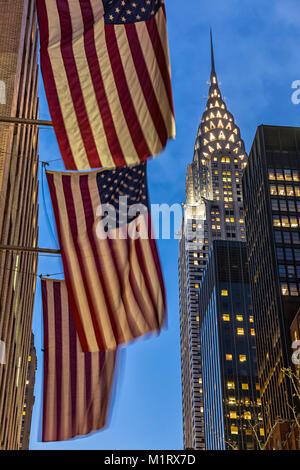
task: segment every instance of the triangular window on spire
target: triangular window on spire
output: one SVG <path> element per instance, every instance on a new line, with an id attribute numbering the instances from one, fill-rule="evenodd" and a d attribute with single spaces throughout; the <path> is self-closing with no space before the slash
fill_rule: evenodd
<path id="1" fill-rule="evenodd" d="M 230 138 L 229 136 L 229 141 L 234 142 L 235 142 L 235 138 L 234 134 L 231 134 Z"/>
<path id="2" fill-rule="evenodd" d="M 214 129 L 217 127 L 215 125 L 211 120 L 210 125 L 210 129 Z"/>
<path id="3" fill-rule="evenodd" d="M 215 117 L 214 112 L 213 114 L 211 111 L 210 115 L 210 119 L 216 118 Z"/>
<path id="4" fill-rule="evenodd" d="M 233 151 L 233 152 L 237 154 L 239 149 L 238 148 L 237 146 Z"/>
<path id="5" fill-rule="evenodd" d="M 222 147 L 218 142 L 216 146 L 217 150 L 221 150 L 222 148 Z"/>
<path id="6" fill-rule="evenodd" d="M 210 142 L 206 139 L 203 140 L 203 145 L 205 146 Z"/>
<path id="7" fill-rule="evenodd" d="M 216 138 L 214 134 L 212 133 L 210 133 L 210 141 L 212 141 L 216 140 Z"/>
<path id="8" fill-rule="evenodd" d="M 208 146 L 208 148 L 211 153 L 214 152 L 214 148 L 212 146 Z"/>
<path id="9" fill-rule="evenodd" d="M 217 116 L 215 117 L 222 118 L 222 116 L 219 110 L 216 115 Z"/>
<path id="10" fill-rule="evenodd" d="M 226 112 L 224 115 L 224 119 L 226 119 L 227 121 L 228 117 L 227 113 Z"/>
<path id="11" fill-rule="evenodd" d="M 209 132 L 209 128 L 206 126 L 205 125 L 204 130 L 205 134 L 207 132 Z"/>
<path id="12" fill-rule="evenodd" d="M 236 127 L 233 132 L 236 134 L 238 134 L 238 131 Z"/>
<path id="13" fill-rule="evenodd" d="M 226 149 L 230 149 L 230 144 L 227 144 L 225 148 Z"/>
<path id="14" fill-rule="evenodd" d="M 232 126 L 230 122 L 229 122 L 226 127 L 227 130 L 232 130 Z"/>
<path id="15" fill-rule="evenodd" d="M 219 138 L 218 136 L 219 140 L 225 140 L 226 139 L 225 135 L 223 131 L 222 130 L 219 134 Z"/>
<path id="16" fill-rule="evenodd" d="M 222 120 L 219 120 L 218 123 L 217 127 L 220 128 L 224 128 L 224 126 Z"/>
<path id="17" fill-rule="evenodd" d="M 216 100 L 215 105 L 215 107 L 220 107 L 218 100 Z"/>
<path id="18" fill-rule="evenodd" d="M 222 109 L 226 109 L 225 108 L 224 102 L 221 106 Z"/>

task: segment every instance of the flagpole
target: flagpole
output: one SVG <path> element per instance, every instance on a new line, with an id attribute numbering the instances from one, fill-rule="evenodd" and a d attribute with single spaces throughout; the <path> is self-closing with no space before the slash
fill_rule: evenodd
<path id="1" fill-rule="evenodd" d="M 61 250 L 52 249 L 44 248 L 22 247 L 24 246 L 3 245 L 0 245 L 0 251 L 5 251 L 5 250 L 9 251 L 26 252 L 39 254 L 37 253 L 54 254 L 61 254 Z"/>
<path id="2" fill-rule="evenodd" d="M 52 121 L 45 120 L 31 119 L 13 117 L 5 116 L 0 116 L 0 123 L 17 124 L 25 125 L 42 126 L 53 127 L 53 125 Z"/>

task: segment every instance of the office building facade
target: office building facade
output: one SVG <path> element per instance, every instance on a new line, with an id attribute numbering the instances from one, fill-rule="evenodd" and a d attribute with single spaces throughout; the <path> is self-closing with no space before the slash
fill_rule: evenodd
<path id="1" fill-rule="evenodd" d="M 259 448 L 259 443 L 263 438 L 264 433 L 261 415 L 261 408 L 257 369 L 255 334 L 255 328 L 252 310 L 247 261 L 246 243 L 240 242 L 214 240 L 212 244 L 210 253 L 202 281 L 200 286 L 199 311 L 201 361 L 202 369 L 202 385 L 204 408 L 205 432 L 205 449 L 210 450 L 253 450 Z"/>
<path id="2" fill-rule="evenodd" d="M 260 125 L 257 130 L 243 178 L 243 188 L 246 224 L 249 268 L 253 301 L 253 310 L 256 326 L 258 369 L 265 429 L 267 438 L 278 421 L 291 421 L 293 413 L 292 409 L 297 405 L 290 382 L 283 370 L 292 366 L 291 358 L 293 353 L 290 332 L 292 321 L 300 305 L 300 134 L 300 128 L 268 126 Z"/>
<path id="3" fill-rule="evenodd" d="M 22 252 L 0 251 L 0 340 L 5 348 L 5 364 L 0 364 L 0 449 L 19 450 L 20 444 L 29 355 L 30 349 L 37 263 L 36 255 Z M 38 235 L 38 130 L 35 126 L 14 125 L 0 123 L 0 244 L 30 247 L 37 247 Z M 38 118 L 38 39 L 35 0 L 17 0 L 13 1 L 0 0 L 0 76 L 1 94 L 0 115 L 27 118 Z"/>
<path id="4" fill-rule="evenodd" d="M 199 127 L 194 148 L 193 162 L 188 165 L 186 176 L 186 202 L 184 206 L 184 215 L 182 223 L 178 262 L 179 280 L 181 356 L 183 424 L 184 448 L 205 449 L 203 402 L 201 390 L 202 373 L 201 368 L 201 352 L 199 348 L 199 289 L 212 241 L 218 239 L 245 241 L 245 234 L 241 179 L 243 170 L 247 160 L 244 143 L 241 138 L 240 131 L 221 94 L 216 73 L 212 37 L 211 38 L 211 70 L 208 100 Z"/>

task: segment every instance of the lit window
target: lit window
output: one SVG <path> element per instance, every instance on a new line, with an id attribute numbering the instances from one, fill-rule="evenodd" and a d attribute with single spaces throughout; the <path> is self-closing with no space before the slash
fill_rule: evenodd
<path id="1" fill-rule="evenodd" d="M 232 359 L 232 354 L 226 354 L 226 359 L 227 361 L 231 361 Z"/>
<path id="2" fill-rule="evenodd" d="M 258 390 L 260 390 L 260 386 L 259 383 L 256 383 L 256 390 L 260 391 Z"/>
<path id="3" fill-rule="evenodd" d="M 281 284 L 281 291 L 283 296 L 285 296 L 289 295 L 288 285 L 286 284 Z"/>
<path id="4" fill-rule="evenodd" d="M 31 360 L 31 356 L 28 357 L 28 362 L 32 361 Z"/>
<path id="5" fill-rule="evenodd" d="M 250 420 L 251 418 L 251 413 L 249 411 L 245 411 L 244 414 L 244 419 Z"/>
<path id="6" fill-rule="evenodd" d="M 196 319 L 197 322 L 199 322 L 199 316 L 197 316 Z"/>
<path id="7" fill-rule="evenodd" d="M 252 431 L 248 429 L 248 430 L 245 431 L 245 433 L 247 436 L 251 436 L 252 435 Z"/>
<path id="8" fill-rule="evenodd" d="M 242 322 L 243 320 L 243 315 L 236 315 L 236 317 L 237 321 Z"/>
<path id="9" fill-rule="evenodd" d="M 268 172 L 269 176 L 269 180 L 275 180 L 275 174 L 273 169 L 269 169 Z"/>
<path id="10" fill-rule="evenodd" d="M 238 433 L 238 427 L 236 426 L 231 426 L 231 434 L 233 434 L 237 435 Z"/>
<path id="11" fill-rule="evenodd" d="M 230 418 L 233 419 L 237 419 L 237 412 L 235 411 L 230 411 Z"/>
<path id="12" fill-rule="evenodd" d="M 222 290 L 221 292 L 221 296 L 228 296 L 228 291 L 226 290 Z"/>
<path id="13" fill-rule="evenodd" d="M 270 194 L 273 195 L 277 195 L 277 189 L 275 185 L 273 186 L 274 185 L 270 186 Z"/>
<path id="14" fill-rule="evenodd" d="M 244 328 L 237 328 L 237 334 L 240 335 L 244 335 Z"/>
<path id="15" fill-rule="evenodd" d="M 251 328 L 251 336 L 255 336 L 255 330 Z"/>
<path id="16" fill-rule="evenodd" d="M 261 399 L 259 398 L 257 398 L 257 405 L 260 406 L 261 406 Z"/>
<path id="17" fill-rule="evenodd" d="M 286 195 L 289 196 L 294 196 L 294 190 L 292 186 L 287 186 L 286 189 Z"/>
<path id="18" fill-rule="evenodd" d="M 236 404 L 236 398 L 234 397 L 229 397 L 228 399 L 228 403 L 231 405 Z"/>
<path id="19" fill-rule="evenodd" d="M 223 314 L 223 321 L 230 321 L 230 315 L 228 314 Z"/>
<path id="20" fill-rule="evenodd" d="M 235 383 L 233 382 L 227 382 L 227 388 L 230 389 L 235 389 Z"/>
<path id="21" fill-rule="evenodd" d="M 263 428 L 260 428 L 260 436 L 264 436 L 265 435 L 264 430 Z"/>
<path id="22" fill-rule="evenodd" d="M 249 390 L 249 385 L 245 383 L 242 383 L 242 390 Z"/>
<path id="23" fill-rule="evenodd" d="M 246 362 L 247 360 L 247 356 L 244 354 L 240 354 L 239 357 L 239 361 L 242 362 Z"/>
<path id="24" fill-rule="evenodd" d="M 195 288 L 198 289 L 199 288 L 199 284 L 195 284 Z"/>

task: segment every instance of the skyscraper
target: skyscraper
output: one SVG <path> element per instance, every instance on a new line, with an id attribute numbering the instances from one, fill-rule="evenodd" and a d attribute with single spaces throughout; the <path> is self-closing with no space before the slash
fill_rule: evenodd
<path id="1" fill-rule="evenodd" d="M 202 385 L 205 427 L 205 446 L 207 450 L 223 450 L 227 449 L 252 450 L 259 448 L 259 440 L 263 439 L 264 432 L 261 415 L 260 397 L 257 368 L 254 320 L 252 310 L 247 260 L 246 243 L 223 240 L 213 240 L 208 260 L 200 288 L 200 312 L 199 312 L 201 357 L 203 381 Z"/>
<path id="2" fill-rule="evenodd" d="M 244 143 L 241 138 L 240 131 L 226 105 L 221 94 L 216 73 L 212 38 L 211 34 L 211 69 L 209 95 L 197 134 L 192 165 L 188 165 L 186 177 L 186 200 L 182 224 L 178 263 L 179 277 L 181 356 L 183 421 L 184 448 L 205 449 L 204 438 L 203 395 L 200 391 L 202 382 L 201 361 L 199 346 L 199 288 L 207 260 L 211 244 L 214 239 L 245 241 L 244 214 L 242 196 L 242 172 L 247 160 Z"/>
<path id="3" fill-rule="evenodd" d="M 300 222 L 300 128 L 268 126 L 260 125 L 257 130 L 243 179 L 243 190 L 245 205 L 249 267 L 253 300 L 253 310 L 256 323 L 258 369 L 265 426 L 266 438 L 279 420 L 291 420 L 293 416 L 292 407 L 297 406 L 297 400 L 293 395 L 293 391 L 289 380 L 283 371 L 284 368 L 292 367 L 292 343 L 290 335 L 290 327 L 300 305 L 300 236 L 299 232 Z"/>
<path id="4" fill-rule="evenodd" d="M 32 321 L 37 263 L 36 255 L 22 252 L 0 251 L 0 340 L 5 346 L 5 364 L 0 364 L 0 449 L 19 449 L 24 405 L 24 401 L 32 328 Z M 36 127 L 6 124 L 0 123 L 0 244 L 31 247 L 37 246 L 38 234 L 38 131 Z M 38 36 L 36 22 L 35 0 L 17 0 L 13 1 L 0 0 L 0 78 L 1 94 L 0 115 L 34 119 L 38 117 Z"/>

